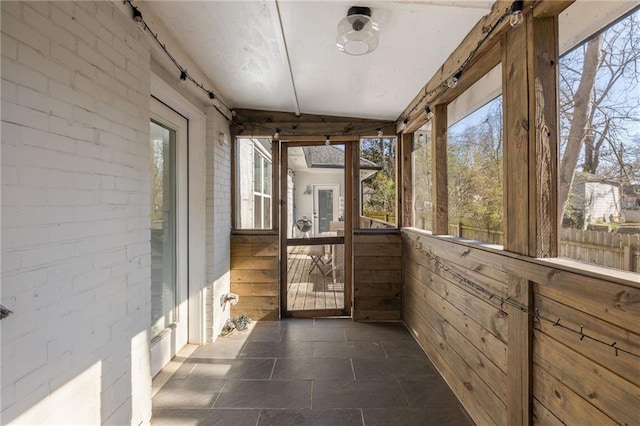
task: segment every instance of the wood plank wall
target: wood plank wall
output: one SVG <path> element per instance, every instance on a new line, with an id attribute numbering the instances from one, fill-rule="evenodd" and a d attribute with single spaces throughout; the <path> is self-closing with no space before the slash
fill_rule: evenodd
<path id="1" fill-rule="evenodd" d="M 354 234 L 354 301 L 353 316 L 354 320 L 377 320 L 381 321 L 402 320 L 402 244 L 401 235 L 397 234 Z"/>
<path id="2" fill-rule="evenodd" d="M 477 424 L 508 424 L 506 398 L 509 350 L 508 331 L 510 319 L 497 297 L 492 298 L 468 284 L 460 281 L 460 277 L 497 295 L 506 296 L 509 276 L 533 282 L 534 305 L 541 317 L 554 320 L 560 319 L 560 324 L 578 330 L 583 327 L 584 333 L 640 355 L 640 280 L 598 279 L 568 268 L 556 267 L 528 260 L 524 257 L 457 243 L 453 240 L 434 237 L 417 230 L 404 228 L 402 232 L 404 254 L 404 321 Z M 638 424 L 640 414 L 640 358 L 621 352 L 616 357 L 614 348 L 586 339 L 546 320 L 533 321 L 533 424 Z"/>
<path id="3" fill-rule="evenodd" d="M 279 252 L 278 235 L 243 235 L 231 235 L 231 292 L 238 294 L 240 298 L 239 303 L 231 306 L 231 316 L 236 316 L 247 312 L 254 321 L 265 320 L 279 320 Z"/>

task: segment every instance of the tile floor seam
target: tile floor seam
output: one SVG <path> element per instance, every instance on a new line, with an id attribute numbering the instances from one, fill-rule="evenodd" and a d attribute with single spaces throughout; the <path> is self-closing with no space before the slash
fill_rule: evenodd
<path id="1" fill-rule="evenodd" d="M 258 417 L 257 417 L 255 426 L 258 426 L 260 421 L 260 417 L 261 419 L 263 409 L 261 408 L 260 407 L 259 412 Z"/>
<path id="2" fill-rule="evenodd" d="M 362 408 L 359 408 L 360 413 L 361 417 L 362 425 L 365 426 L 366 426 L 364 417 L 364 413 Z"/>
<path id="3" fill-rule="evenodd" d="M 275 370 L 275 367 L 277 362 L 277 358 L 274 358 L 274 361 L 272 366 L 271 373 L 269 379 L 270 380 L 274 379 L 273 378 L 273 374 Z"/>
<path id="4" fill-rule="evenodd" d="M 353 360 L 353 358 L 349 358 L 352 370 L 352 373 L 354 381 L 358 379 L 356 377 L 355 370 Z"/>
<path id="5" fill-rule="evenodd" d="M 404 398 L 408 408 L 413 408 L 410 403 L 408 398 L 402 385 L 400 382 L 400 378 L 396 378 L 395 380 L 397 383 L 399 387 Z"/>
<path id="6" fill-rule="evenodd" d="M 209 408 L 211 408 L 211 409 L 215 407 L 215 405 L 222 394 L 226 385 L 228 382 L 228 380 L 225 380 L 223 385 L 215 399 L 213 403 Z"/>

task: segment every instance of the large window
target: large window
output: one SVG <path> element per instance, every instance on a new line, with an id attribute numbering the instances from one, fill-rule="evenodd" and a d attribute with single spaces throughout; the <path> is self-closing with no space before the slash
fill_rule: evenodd
<path id="1" fill-rule="evenodd" d="M 396 138 L 381 138 L 366 138 L 361 140 L 360 149 L 360 182 L 361 200 L 360 213 L 361 217 L 360 222 L 360 228 L 395 228 L 397 223 L 396 169 L 397 165 L 396 145 Z"/>
<path id="2" fill-rule="evenodd" d="M 608 267 L 638 271 L 635 253 L 640 249 L 637 242 L 640 235 L 640 41 L 640 12 L 636 10 L 605 30 L 601 31 L 563 55 L 559 63 L 560 127 L 560 147 L 558 205 L 562 212 L 560 235 L 560 256 Z"/>
<path id="3" fill-rule="evenodd" d="M 448 128 L 448 187 L 449 233 L 461 237 L 501 245 L 503 232 L 503 171 L 502 98 L 499 96 Z"/>
<path id="4" fill-rule="evenodd" d="M 428 230 L 432 230 L 433 209 L 432 194 L 432 184 L 433 180 L 432 169 L 432 154 L 431 127 L 430 122 L 414 133 L 412 154 L 412 172 L 413 192 L 412 196 L 413 202 L 413 226 L 417 228 Z"/>
<path id="5" fill-rule="evenodd" d="M 242 229 L 272 229 L 272 172 L 271 143 L 270 139 L 246 138 L 241 138 L 236 141 L 237 187 L 237 228 Z"/>

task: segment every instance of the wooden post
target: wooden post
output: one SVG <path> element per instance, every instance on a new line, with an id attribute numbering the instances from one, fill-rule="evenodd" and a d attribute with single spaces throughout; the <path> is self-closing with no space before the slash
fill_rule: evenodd
<path id="1" fill-rule="evenodd" d="M 529 13 L 523 26 L 509 31 L 504 38 L 503 53 L 504 186 L 505 220 L 504 249 L 515 253 L 536 257 L 556 256 L 558 247 L 556 194 L 557 190 L 557 62 L 558 58 L 557 39 L 557 19 L 553 17 L 536 18 Z M 508 425 L 530 425 L 532 421 L 532 341 L 533 325 L 532 316 L 515 307 L 507 306 L 508 322 L 508 347 L 507 420 Z M 510 275 L 508 294 L 510 300 L 533 312 L 532 283 L 516 275 Z"/>
<path id="2" fill-rule="evenodd" d="M 434 114 L 432 126 L 432 161 L 433 191 L 432 197 L 433 201 L 433 214 L 432 233 L 435 235 L 444 235 L 448 234 L 448 188 L 447 162 L 447 129 L 448 125 L 447 110 L 447 104 L 437 104 L 434 109 Z"/>
<path id="3" fill-rule="evenodd" d="M 624 270 L 633 271 L 632 264 L 631 247 L 632 246 L 628 245 L 623 247 L 623 265 L 622 265 Z"/>
<path id="4" fill-rule="evenodd" d="M 402 209 L 401 218 L 398 222 L 398 227 L 404 227 L 413 226 L 414 222 L 413 213 L 413 203 L 412 160 L 413 134 L 400 134 L 399 136 L 401 157 L 401 162 L 399 178 L 401 180 L 402 190 L 400 198 Z"/>

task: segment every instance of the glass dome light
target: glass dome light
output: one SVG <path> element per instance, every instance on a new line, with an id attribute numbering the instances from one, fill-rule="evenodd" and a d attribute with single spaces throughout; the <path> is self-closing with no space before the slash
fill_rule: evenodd
<path id="1" fill-rule="evenodd" d="M 353 6 L 349 10 L 347 16 L 340 21 L 338 25 L 338 32 L 336 43 L 339 50 L 348 54 L 357 56 L 366 54 L 371 52 L 377 48 L 379 36 L 379 28 L 378 23 L 372 20 L 370 8 Z"/>

